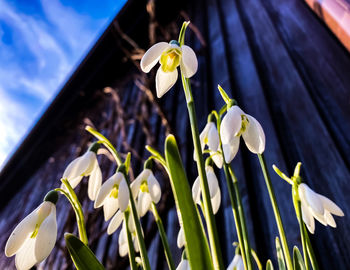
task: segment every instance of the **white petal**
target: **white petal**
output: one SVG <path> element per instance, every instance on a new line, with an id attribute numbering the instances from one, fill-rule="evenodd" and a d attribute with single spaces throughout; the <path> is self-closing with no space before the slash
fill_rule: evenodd
<path id="1" fill-rule="evenodd" d="M 215 164 L 218 168 L 222 168 L 223 164 L 223 158 L 221 154 L 222 153 L 216 152 L 210 152 L 210 155 Z"/>
<path id="2" fill-rule="evenodd" d="M 302 194 L 306 200 L 306 202 L 312 209 L 315 213 L 323 216 L 324 212 L 324 210 L 322 202 L 318 194 L 311 189 L 307 184 L 301 183 L 298 188 L 299 194 L 302 193 Z"/>
<path id="3" fill-rule="evenodd" d="M 177 240 L 177 244 L 178 248 L 182 248 L 185 244 L 185 238 L 184 231 L 182 227 L 180 227 L 180 229 L 178 233 Z"/>
<path id="4" fill-rule="evenodd" d="M 8 258 L 12 256 L 18 251 L 25 241 L 30 235 L 34 230 L 35 228 L 37 217 L 37 211 L 40 206 L 32 212 L 19 223 L 15 228 L 7 241 L 5 249 L 5 254 Z"/>
<path id="5" fill-rule="evenodd" d="M 242 258 L 238 261 L 236 268 L 236 270 L 244 270 L 244 264 Z"/>
<path id="6" fill-rule="evenodd" d="M 247 129 L 242 135 L 248 149 L 252 152 L 256 154 L 261 154 L 264 152 L 265 148 L 265 135 L 263 130 L 259 122 L 253 117 L 249 115 L 246 115 L 249 121 L 249 124 Z"/>
<path id="7" fill-rule="evenodd" d="M 119 250 L 119 255 L 122 257 L 126 256 L 128 253 L 128 248 L 127 235 L 126 230 L 125 223 L 123 223 L 122 230 L 120 232 L 118 240 Z"/>
<path id="8" fill-rule="evenodd" d="M 125 179 L 124 179 L 120 182 L 118 194 L 119 204 L 120 209 L 123 213 L 125 211 L 128 205 L 129 201 L 129 191 L 128 186 Z"/>
<path id="9" fill-rule="evenodd" d="M 212 207 L 214 215 L 215 214 L 217 213 L 220 207 L 221 201 L 221 193 L 220 189 L 217 189 L 217 193 L 211 198 Z"/>
<path id="10" fill-rule="evenodd" d="M 83 177 L 81 174 L 80 176 L 78 176 L 69 180 L 68 181 L 72 188 L 74 189 L 81 181 Z M 66 186 L 62 184 L 61 187 L 62 188 L 66 191 L 67 191 L 67 190 Z"/>
<path id="11" fill-rule="evenodd" d="M 200 204 L 200 196 L 201 192 L 200 187 L 200 181 L 199 177 L 197 177 L 192 187 L 192 195 L 193 199 L 196 204 Z"/>
<path id="12" fill-rule="evenodd" d="M 318 194 L 318 196 L 322 202 L 324 209 L 328 210 L 331 213 L 338 216 L 344 216 L 344 212 L 332 201 L 326 197 L 322 195 Z"/>
<path id="13" fill-rule="evenodd" d="M 176 83 L 178 77 L 178 73 L 177 69 L 171 72 L 163 72 L 161 68 L 162 67 L 160 67 L 157 72 L 156 77 L 156 87 L 157 97 L 160 98 L 168 91 L 169 91 L 172 86 Z"/>
<path id="14" fill-rule="evenodd" d="M 164 51 L 170 46 L 168 43 L 164 42 L 160 42 L 153 45 L 153 46 L 149 48 L 143 56 L 140 63 L 140 66 L 143 72 L 147 73 L 155 66 L 159 59 L 163 51 Z"/>
<path id="15" fill-rule="evenodd" d="M 208 183 L 210 195 L 211 199 L 212 198 L 216 195 L 217 191 L 219 188 L 218 180 L 216 176 L 212 167 L 210 166 L 209 165 L 206 169 L 206 171 Z"/>
<path id="16" fill-rule="evenodd" d="M 217 151 L 219 147 L 219 142 L 220 144 L 218 132 L 214 123 L 211 122 L 211 128 L 209 129 L 208 136 L 208 142 L 209 150 L 213 151 Z"/>
<path id="17" fill-rule="evenodd" d="M 182 53 L 182 57 L 180 63 L 180 65 L 181 71 L 186 78 L 190 78 L 191 77 L 197 72 L 198 66 L 198 61 L 195 53 L 193 50 L 193 49 L 186 45 L 182 45 L 181 47 Z"/>
<path id="18" fill-rule="evenodd" d="M 336 228 L 336 223 L 332 215 L 331 214 L 331 213 L 326 210 L 325 211 L 324 216 L 326 220 L 327 224 L 334 228 Z"/>
<path id="19" fill-rule="evenodd" d="M 47 258 L 51 252 L 54 247 L 56 241 L 57 235 L 56 209 L 56 207 L 53 203 L 51 207 L 51 212 L 49 216 L 44 220 L 39 229 L 36 237 L 35 246 L 35 253 L 34 251 L 36 262 L 40 262 Z"/>
<path id="20" fill-rule="evenodd" d="M 223 144 L 223 150 L 226 163 L 230 163 L 233 160 L 237 153 L 239 149 L 240 139 L 240 137 L 233 137 L 231 141 L 227 144 Z"/>
<path id="21" fill-rule="evenodd" d="M 205 147 L 205 141 L 208 137 L 208 133 L 210 129 L 211 125 L 211 123 L 207 123 L 203 130 L 202 131 L 200 135 L 201 148 L 202 150 L 203 151 Z"/>
<path id="22" fill-rule="evenodd" d="M 241 259 L 241 256 L 237 254 L 236 254 L 228 267 L 227 270 L 231 270 L 235 269 L 236 270 L 237 269 L 237 265 L 238 265 Z M 236 266 L 236 269 L 235 268 Z"/>
<path id="23" fill-rule="evenodd" d="M 308 207 L 301 203 L 302 217 L 303 220 L 307 227 L 311 234 L 312 233 L 313 235 L 315 228 L 315 222 L 313 217 L 312 214 L 308 211 Z"/>
<path id="24" fill-rule="evenodd" d="M 140 186 L 143 181 L 147 181 L 147 177 L 148 178 L 151 171 L 152 170 L 146 169 L 142 171 L 131 184 L 130 187 L 134 198 L 135 200 L 140 190 Z"/>
<path id="25" fill-rule="evenodd" d="M 308 209 L 311 214 L 312 214 L 315 219 L 325 226 L 327 226 L 327 222 L 325 217 L 324 214 L 324 212 L 322 215 L 318 213 L 315 211 L 314 210 L 314 209 L 309 206 Z"/>
<path id="26" fill-rule="evenodd" d="M 110 193 L 114 185 L 117 185 L 119 181 L 118 182 L 118 178 L 120 178 L 120 175 L 116 174 L 114 174 L 108 179 L 104 182 L 99 191 L 96 198 L 94 205 L 95 208 L 101 207 L 103 205 L 104 201 L 106 198 Z"/>
<path id="27" fill-rule="evenodd" d="M 90 163 L 94 161 L 93 160 L 95 154 L 91 151 L 87 151 L 84 155 L 77 158 L 70 163 L 65 170 L 62 178 L 65 178 L 69 180 L 85 174 L 85 172 L 89 169 Z"/>
<path id="28" fill-rule="evenodd" d="M 89 178 L 88 185 L 88 196 L 90 200 L 94 201 L 96 198 L 99 191 L 101 187 L 102 179 L 102 175 L 101 170 L 97 162 L 96 161 L 95 166 Z"/>
<path id="29" fill-rule="evenodd" d="M 124 216 L 123 212 L 122 212 L 119 210 L 114 216 L 111 220 L 109 224 L 107 229 L 107 233 L 110 235 L 114 233 L 119 227 L 123 220 Z"/>
<path id="30" fill-rule="evenodd" d="M 134 237 L 133 242 L 134 247 L 135 251 L 135 252 L 139 252 L 140 248 L 139 249 L 139 245 L 137 237 Z"/>
<path id="31" fill-rule="evenodd" d="M 181 261 L 177 267 L 176 270 L 190 270 L 190 268 L 189 261 L 187 260 L 181 260 Z"/>
<path id="32" fill-rule="evenodd" d="M 16 255 L 15 260 L 16 269 L 19 270 L 27 270 L 34 266 L 37 262 L 37 261 L 35 257 L 35 238 L 27 238 L 21 248 Z"/>
<path id="33" fill-rule="evenodd" d="M 223 119 L 220 127 L 221 139 L 223 144 L 228 144 L 235 136 L 240 130 L 242 125 L 242 120 L 241 115 L 245 113 L 237 106 L 231 106 L 233 107 L 229 108 L 226 114 Z"/>
<path id="34" fill-rule="evenodd" d="M 115 197 L 110 197 L 108 196 L 104 201 L 103 205 L 104 217 L 105 221 L 108 221 L 117 211 L 119 207 L 119 204 L 118 199 L 114 198 Z"/>
<path id="35" fill-rule="evenodd" d="M 142 191 L 139 193 L 137 205 L 138 207 L 138 212 L 141 218 L 142 217 L 147 213 L 147 211 L 150 209 L 152 201 L 150 194 L 146 192 L 142 192 Z"/>
<path id="36" fill-rule="evenodd" d="M 148 187 L 150 195 L 153 201 L 153 202 L 158 203 L 161 197 L 161 190 L 160 185 L 156 178 L 154 176 L 152 172 L 151 172 L 147 180 Z"/>

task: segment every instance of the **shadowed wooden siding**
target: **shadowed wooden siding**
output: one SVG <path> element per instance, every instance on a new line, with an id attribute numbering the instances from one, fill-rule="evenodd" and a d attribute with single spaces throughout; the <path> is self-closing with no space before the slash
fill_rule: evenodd
<path id="1" fill-rule="evenodd" d="M 349 253 L 350 203 L 348 183 L 350 179 L 350 58 L 348 52 L 302 0 L 193 0 L 184 5 L 178 3 L 169 10 L 169 3 L 149 3 L 146 12 L 146 1 L 130 1 L 107 30 L 68 82 L 40 121 L 0 174 L 1 207 L 0 214 L 0 245 L 3 249 L 7 239 L 14 226 L 38 205 L 47 191 L 58 186 L 62 173 L 71 160 L 85 152 L 93 138 L 83 130 L 86 124 L 92 124 L 112 141 L 123 154 L 131 150 L 133 157 L 133 176 L 142 170 L 142 161 L 148 156 L 143 145 L 150 144 L 162 151 L 166 134 L 175 133 L 189 178 L 193 182 L 196 172 L 193 160 L 192 143 L 185 101 L 180 82 L 160 100 L 153 95 L 155 70 L 146 76 L 139 71 L 138 60 L 145 49 L 155 42 L 177 38 L 177 30 L 184 18 L 191 20 L 195 28 L 187 32 L 186 40 L 197 52 L 200 71 L 191 79 L 200 129 L 204 127 L 209 112 L 222 106 L 223 102 L 216 88 L 219 83 L 236 99 L 243 110 L 257 118 L 264 128 L 267 140 L 265 153 L 290 245 L 300 245 L 299 231 L 292 203 L 290 186 L 273 173 L 271 167 L 274 163 L 283 171 L 291 175 L 297 162 L 302 161 L 302 178 L 316 191 L 335 201 L 345 211 L 345 217 L 336 219 L 338 229 L 325 227 L 317 223 L 315 233 L 311 239 L 322 269 L 348 269 L 350 265 Z M 238 178 L 248 223 L 251 243 L 264 263 L 270 257 L 276 262 L 274 241 L 278 233 L 269 199 L 257 158 L 247 150 L 243 143 L 232 165 Z M 87 199 L 87 184 L 86 179 L 76 190 L 84 208 L 90 245 L 107 269 L 125 269 L 129 260 L 118 256 L 118 232 L 108 237 L 106 233 L 107 224 L 103 220 L 102 209 L 94 210 L 92 202 Z M 73 269 L 62 240 L 64 232 L 76 232 L 75 217 L 66 200 L 62 196 L 57 205 L 57 218 L 59 225 L 58 241 L 51 255 L 40 265 L 40 269 Z M 218 172 L 222 191 L 222 205 L 216 217 L 225 263 L 232 259 L 234 250 L 231 243 L 237 241 L 232 213 L 223 174 Z M 156 176 L 161 182 L 163 193 L 159 208 L 176 262 L 180 260 L 181 252 L 176 246 L 178 223 L 168 180 L 163 171 L 158 168 Z M 148 214 L 142 221 L 149 253 L 152 269 L 167 269 L 153 217 Z M 104 180 L 115 172 L 115 165 L 104 155 L 99 156 Z M 14 269 L 14 260 L 0 253 L 0 269 Z"/>

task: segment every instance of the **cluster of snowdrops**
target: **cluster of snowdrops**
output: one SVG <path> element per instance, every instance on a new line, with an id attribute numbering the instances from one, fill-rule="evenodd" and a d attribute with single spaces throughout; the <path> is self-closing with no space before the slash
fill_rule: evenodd
<path id="1" fill-rule="evenodd" d="M 10 235 L 5 248 L 5 254 L 9 257 L 15 255 L 15 263 L 18 270 L 26 270 L 47 258 L 55 245 L 57 235 L 56 204 L 60 194 L 65 195 L 75 211 L 79 237 L 69 233 L 65 234 L 66 246 L 77 269 L 105 269 L 89 248 L 82 208 L 74 190 L 84 177 L 88 177 L 88 196 L 96 208 L 103 207 L 105 222 L 109 221 L 107 233 L 112 235 L 121 226 L 118 242 L 120 256 L 129 256 L 130 269 L 151 269 L 147 254 L 140 219 L 150 211 L 155 217 L 168 266 L 170 270 L 202 269 L 274 269 L 270 260 L 262 264 L 250 246 L 247 223 L 238 186 L 239 182 L 230 164 L 236 155 L 242 137 L 248 149 L 258 157 L 270 197 L 279 235 L 276 239 L 276 249 L 279 269 L 319 269 L 308 234 L 315 232 L 315 219 L 326 226 L 337 227 L 332 215 L 343 216 L 342 210 L 331 200 L 317 193 L 301 180 L 300 173 L 301 162 L 297 164 L 293 175 L 289 177 L 273 166 L 276 173 L 291 186 L 295 213 L 299 223 L 302 246 L 302 252 L 295 246 L 291 256 L 280 214 L 263 153 L 265 149 L 265 135 L 261 125 L 254 117 L 244 112 L 237 104 L 220 86 L 218 88 L 225 104 L 219 111 L 212 111 L 203 130 L 199 134 L 190 82 L 189 78 L 196 73 L 198 66 L 197 58 L 193 50 L 184 43 L 186 28 L 190 22 L 185 22 L 181 29 L 178 41 L 162 42 L 153 45 L 144 55 L 140 64 L 142 70 L 147 73 L 158 63 L 160 64 L 156 76 L 156 87 L 157 95 L 160 99 L 177 81 L 179 67 L 188 109 L 194 146 L 194 157 L 199 175 L 190 188 L 174 136 L 170 135 L 166 138 L 164 155 L 147 145 L 150 156 L 145 162 L 143 171 L 131 183 L 129 178 L 130 152 L 123 161 L 118 152 L 108 139 L 89 126 L 85 129 L 98 139 L 91 144 L 86 153 L 72 161 L 63 172 L 61 187 L 51 191 L 46 195 L 42 204 L 19 223 Z M 184 250 L 180 263 L 176 266 L 171 254 L 166 234 L 156 206 L 161 198 L 161 188 L 152 171 L 154 161 L 163 166 L 168 175 L 175 200 L 180 226 L 177 242 L 178 247 Z M 218 212 L 221 201 L 221 191 L 213 166 L 224 170 L 228 192 L 230 197 L 237 235 L 236 250 L 229 265 L 225 266 L 222 257 L 214 215 Z M 102 175 L 97 158 L 99 147 L 104 147 L 112 154 L 118 166 L 116 173 L 102 183 Z"/>

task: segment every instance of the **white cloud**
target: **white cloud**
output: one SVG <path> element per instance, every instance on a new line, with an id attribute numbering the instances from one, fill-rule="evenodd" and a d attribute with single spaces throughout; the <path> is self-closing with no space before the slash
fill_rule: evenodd
<path id="1" fill-rule="evenodd" d="M 59 87 L 77 62 L 95 39 L 97 32 L 105 20 L 94 21 L 88 16 L 79 14 L 69 7 L 63 5 L 57 0 L 40 0 L 44 15 L 29 15 L 15 7 L 12 1 L 0 0 L 0 21 L 11 29 L 10 33 L 13 43 L 5 42 L 3 39 L 6 34 L 6 30 L 0 28 L 0 151 L 0 168 L 6 157 L 10 153 L 33 124 L 56 93 Z M 40 103 L 40 105 L 33 111 L 33 102 Z"/>

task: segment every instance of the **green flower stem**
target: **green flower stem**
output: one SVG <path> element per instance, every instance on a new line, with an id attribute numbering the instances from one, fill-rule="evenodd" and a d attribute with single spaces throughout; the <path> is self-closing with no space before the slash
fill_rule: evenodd
<path id="1" fill-rule="evenodd" d="M 306 242 L 308 254 L 311 262 L 312 268 L 315 270 L 319 270 L 319 268 L 314 251 L 312 247 L 311 242 L 309 238 L 309 236 L 306 228 L 305 225 L 303 227 L 304 233 L 306 237 Z"/>
<path id="2" fill-rule="evenodd" d="M 86 130 L 98 139 L 99 139 L 100 143 L 104 144 L 104 145 L 110 152 L 112 154 L 118 165 L 119 166 L 123 163 L 121 158 L 119 154 L 109 140 L 103 135 L 90 126 L 86 126 Z"/>
<path id="3" fill-rule="evenodd" d="M 250 269 L 252 268 L 248 268 L 247 257 L 245 243 L 242 230 L 242 226 L 238 210 L 237 202 L 235 196 L 235 190 L 233 184 L 233 180 L 229 172 L 229 165 L 225 162 L 224 161 L 223 168 L 224 166 L 224 171 L 227 184 L 230 198 L 234 217 L 237 235 L 238 236 L 239 246 L 241 253 L 245 269 Z"/>
<path id="4" fill-rule="evenodd" d="M 156 208 L 156 206 L 154 202 L 152 202 L 152 212 L 154 216 L 156 223 L 158 227 L 159 232 L 164 249 L 164 251 L 169 270 L 175 270 L 176 268 L 171 254 L 169 245 L 165 230 L 161 219 Z"/>
<path id="5" fill-rule="evenodd" d="M 191 90 L 189 79 L 182 76 L 182 80 L 183 86 L 185 93 L 190 121 L 193 141 L 197 163 L 197 168 L 200 180 L 200 185 L 202 192 L 204 207 L 204 214 L 207 224 L 210 246 L 215 270 L 216 269 L 224 269 L 224 267 L 222 255 L 214 216 L 210 199 L 210 196 L 207 178 L 204 163 L 201 147 L 199 136 L 195 107 Z"/>
<path id="6" fill-rule="evenodd" d="M 135 254 L 133 242 L 130 230 L 128 225 L 126 224 L 129 224 L 129 220 L 130 214 L 129 210 L 127 210 L 124 212 L 124 216 L 126 227 L 127 235 L 128 247 L 128 251 L 130 266 L 131 270 L 136 270 L 138 269 L 137 266 L 135 259 Z"/>
<path id="7" fill-rule="evenodd" d="M 150 265 L 145 244 L 143 237 L 141 226 L 137 212 L 132 192 L 130 188 L 130 181 L 128 176 L 125 171 L 124 173 L 123 171 L 128 186 L 130 199 L 132 217 L 134 221 L 136 230 L 137 239 L 139 244 L 143 267 L 144 270 L 151 270 Z M 86 130 L 89 132 L 101 141 L 110 152 L 113 156 L 118 166 L 121 166 L 123 163 L 121 158 L 118 152 L 117 151 L 108 139 L 100 133 L 91 127 L 87 125 Z"/>
<path id="8" fill-rule="evenodd" d="M 246 255 L 247 263 L 247 269 L 252 269 L 251 256 L 251 250 L 247 227 L 246 222 L 243 205 L 238 186 L 238 181 L 231 167 L 229 167 L 229 171 L 233 181 L 233 185 L 237 202 L 237 207 L 240 221 L 243 235 L 244 246 Z"/>
<path id="9" fill-rule="evenodd" d="M 263 270 L 262 264 L 261 263 L 259 259 L 257 254 L 256 254 L 255 250 L 251 249 L 251 254 L 253 257 L 256 263 L 259 270 Z"/>
<path id="10" fill-rule="evenodd" d="M 306 270 L 310 270 L 308 260 L 306 242 L 306 238 L 305 234 L 304 225 L 302 218 L 301 203 L 297 195 L 297 187 L 295 186 L 293 186 L 293 201 L 297 217 L 300 229 L 300 231 L 302 243 L 303 254 Z"/>
<path id="11" fill-rule="evenodd" d="M 263 173 L 270 198 L 275 217 L 280 237 L 283 251 L 285 258 L 288 270 L 293 270 L 293 265 L 290 254 L 286 237 L 282 221 L 277 203 L 275 195 L 269 174 L 267 168 L 264 156 L 263 154 L 258 154 L 258 156 Z"/>
<path id="12" fill-rule="evenodd" d="M 88 245 L 88 240 L 85 225 L 84 216 L 83 212 L 82 207 L 75 193 L 68 180 L 66 179 L 61 179 L 62 183 L 63 183 L 67 190 L 67 191 L 64 190 L 60 188 L 54 190 L 59 191 L 65 195 L 70 202 L 75 212 L 76 216 L 77 223 L 79 235 L 80 240 L 85 244 Z"/>

